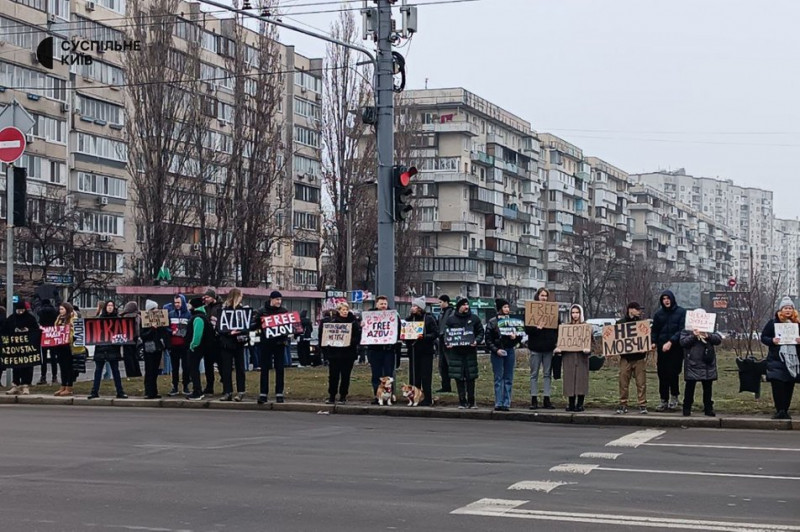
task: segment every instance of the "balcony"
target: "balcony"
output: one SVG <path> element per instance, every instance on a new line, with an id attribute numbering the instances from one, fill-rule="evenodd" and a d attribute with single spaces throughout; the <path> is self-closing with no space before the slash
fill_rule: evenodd
<path id="1" fill-rule="evenodd" d="M 478 274 L 474 272 L 456 272 L 438 271 L 432 273 L 432 278 L 435 283 L 448 282 L 471 283 L 479 283 Z"/>
<path id="2" fill-rule="evenodd" d="M 467 121 L 450 121 L 448 122 L 430 124 L 422 124 L 422 132 L 451 133 L 461 133 L 473 136 L 479 136 L 479 127 Z"/>
<path id="3" fill-rule="evenodd" d="M 436 233 L 441 232 L 464 233 L 477 233 L 479 228 L 478 223 L 459 221 L 439 221 L 435 222 L 420 222 L 418 230 L 421 232 L 431 232 Z"/>
<path id="4" fill-rule="evenodd" d="M 492 251 L 484 249 L 473 249 L 469 251 L 469 257 L 477 259 L 484 260 L 495 261 L 495 253 Z"/>
<path id="5" fill-rule="evenodd" d="M 520 211 L 516 209 L 504 208 L 503 211 L 503 216 L 511 220 L 518 220 L 526 223 L 530 223 L 532 218 L 530 214 Z"/>
<path id="6" fill-rule="evenodd" d="M 470 151 L 470 159 L 474 162 L 479 162 L 490 166 L 494 166 L 495 162 L 495 157 L 480 151 Z"/>
<path id="7" fill-rule="evenodd" d="M 482 200 L 474 199 L 470 199 L 470 211 L 480 212 L 486 214 L 495 214 L 495 205 L 491 203 Z"/>
<path id="8" fill-rule="evenodd" d="M 450 172 L 434 171 L 432 172 L 422 172 L 420 175 L 420 180 L 431 181 L 435 183 L 460 183 L 474 185 L 479 185 L 479 177 L 475 175 L 459 172 Z"/>

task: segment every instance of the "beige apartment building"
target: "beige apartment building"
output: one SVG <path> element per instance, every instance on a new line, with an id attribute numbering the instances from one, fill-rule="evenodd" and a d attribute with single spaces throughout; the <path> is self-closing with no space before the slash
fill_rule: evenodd
<path id="1" fill-rule="evenodd" d="M 45 36 L 55 35 L 57 54 L 61 39 L 125 42 L 128 38 L 125 0 L 12 0 L 0 4 L 0 106 L 16 98 L 37 119 L 25 157 L 17 164 L 28 168 L 30 208 L 42 223 L 52 211 L 77 222 L 77 235 L 70 240 L 77 249 L 68 261 L 57 258 L 47 265 L 48 282 L 64 285 L 85 283 L 76 301 L 82 307 L 92 307 L 98 298 L 110 296 L 115 285 L 127 283 L 139 270 L 137 247 L 140 236 L 135 220 L 125 128 L 127 97 L 126 85 L 137 81 L 126 73 L 122 54 L 136 51 L 91 51 L 91 65 L 63 65 L 57 60 L 52 71 L 39 64 L 34 51 Z M 283 128 L 286 177 L 294 185 L 290 210 L 281 214 L 287 240 L 273 252 L 273 271 L 263 284 L 287 290 L 313 290 L 317 288 L 321 219 L 321 181 L 319 120 L 322 95 L 321 60 L 302 57 L 292 47 L 280 46 L 283 97 L 278 116 Z M 200 38 L 201 79 L 213 80 L 205 84 L 204 115 L 212 119 L 202 145 L 222 161 L 231 151 L 231 124 L 236 102 L 224 52 L 236 22 L 201 13 L 198 3 L 182 2 L 175 22 L 173 47 L 185 51 L 187 38 Z M 200 244 L 198 231 L 188 230 L 186 240 L 176 252 L 172 273 L 176 283 L 190 285 L 198 264 Z M 50 255 L 40 244 L 23 238 L 18 250 L 18 271 L 35 270 Z M 257 32 L 245 30 L 248 56 L 256 57 Z M 215 216 L 215 200 L 212 193 L 204 202 L 206 214 Z M 237 269 L 231 264 L 227 281 L 236 285 Z M 206 194 L 210 189 L 201 185 L 197 190 Z M 1 215 L 5 218 L 5 198 Z"/>

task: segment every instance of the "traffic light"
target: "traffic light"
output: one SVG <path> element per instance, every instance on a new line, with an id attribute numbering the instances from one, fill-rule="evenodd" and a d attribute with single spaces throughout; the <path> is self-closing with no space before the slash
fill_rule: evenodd
<path id="1" fill-rule="evenodd" d="M 393 167 L 393 180 L 395 205 L 394 208 L 394 221 L 403 221 L 410 217 L 413 206 L 410 204 L 413 196 L 413 189 L 411 185 L 411 178 L 418 173 L 415 167 L 409 167 L 397 165 Z"/>
<path id="2" fill-rule="evenodd" d="M 19 227 L 23 227 L 27 225 L 27 169 L 24 167 L 15 167 L 13 169 L 14 189 L 13 206 L 14 226 Z"/>

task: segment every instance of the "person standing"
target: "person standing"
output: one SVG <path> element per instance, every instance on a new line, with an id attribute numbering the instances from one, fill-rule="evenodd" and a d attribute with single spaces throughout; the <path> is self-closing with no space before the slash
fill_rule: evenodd
<path id="1" fill-rule="evenodd" d="M 717 372 L 716 355 L 714 346 L 721 344 L 722 340 L 720 334 L 701 332 L 697 330 L 684 330 L 680 337 L 680 343 L 684 351 L 684 373 L 685 387 L 683 405 L 683 416 L 690 416 L 693 403 L 696 385 L 698 381 L 702 383 L 704 412 L 706 416 L 714 417 L 715 413 L 713 408 L 712 393 L 713 381 L 717 380 Z"/>
<path id="2" fill-rule="evenodd" d="M 14 305 L 14 312 L 6 319 L 4 330 L 5 334 L 26 333 L 30 333 L 31 342 L 40 350 L 41 332 L 35 317 L 27 308 L 26 301 L 21 298 Z M 28 395 L 33 381 L 34 365 L 26 367 L 18 367 L 12 368 L 12 372 L 13 386 L 5 393 L 9 395 Z"/>
<path id="3" fill-rule="evenodd" d="M 438 323 L 439 338 L 437 343 L 438 353 L 438 365 L 441 381 L 441 387 L 436 393 L 452 393 L 452 384 L 450 379 L 444 339 L 444 332 L 446 328 L 447 319 L 456 311 L 450 304 L 450 297 L 446 294 L 442 294 L 439 298 L 440 311 Z"/>
<path id="4" fill-rule="evenodd" d="M 653 317 L 651 333 L 651 340 L 657 351 L 657 368 L 659 383 L 659 391 L 661 402 L 655 410 L 659 411 L 672 410 L 679 406 L 679 378 L 683 364 L 683 355 L 680 343 L 680 337 L 685 325 L 686 310 L 678 305 L 672 291 L 666 289 L 660 296 L 660 308 Z"/>
<path id="5" fill-rule="evenodd" d="M 217 324 L 217 333 L 221 346 L 219 361 L 220 375 L 223 388 L 223 395 L 220 401 L 233 401 L 232 370 L 235 366 L 237 394 L 234 400 L 238 402 L 244 399 L 246 383 L 245 379 L 244 348 L 249 341 L 250 323 L 243 323 L 243 328 L 226 331 L 220 331 L 221 319 Z M 237 288 L 232 288 L 221 308 L 221 312 L 232 311 L 248 311 L 249 307 L 242 305 L 243 293 Z"/>
<path id="6" fill-rule="evenodd" d="M 771 383 L 773 399 L 776 412 L 771 419 L 791 419 L 789 412 L 795 385 L 800 381 L 800 338 L 796 339 L 796 345 L 781 345 L 780 340 L 775 331 L 775 324 L 800 323 L 794 301 L 788 296 L 782 298 L 774 318 L 767 323 L 762 331 L 761 342 L 769 347 L 767 359 L 767 380 Z"/>
<path id="7" fill-rule="evenodd" d="M 37 384 L 42 385 L 47 384 L 47 370 L 48 362 L 51 366 L 52 384 L 56 384 L 57 380 L 58 368 L 59 367 L 56 354 L 49 348 L 47 349 L 42 349 L 41 377 Z M 59 315 L 59 311 L 55 308 L 49 299 L 44 299 L 38 311 L 39 325 L 42 327 L 50 327 L 54 325 Z"/>
<path id="8" fill-rule="evenodd" d="M 627 413 L 628 398 L 630 381 L 632 376 L 635 382 L 637 394 L 637 398 L 640 414 L 647 414 L 646 385 L 646 361 L 647 353 L 634 353 L 628 354 L 620 355 L 619 370 L 619 392 L 620 400 L 616 413 L 621 414 Z M 642 319 L 641 312 L 641 306 L 636 302 L 630 302 L 627 306 L 624 317 L 616 322 L 621 324 L 640 321 Z"/>
<path id="9" fill-rule="evenodd" d="M 501 331 L 500 320 L 510 318 L 510 307 L 508 301 L 500 298 L 496 300 L 497 315 L 489 320 L 486 329 L 486 343 L 490 356 L 494 379 L 495 411 L 510 411 L 515 363 L 515 349 L 522 340 L 522 334 L 515 331 Z"/>
<path id="10" fill-rule="evenodd" d="M 64 302 L 58 307 L 58 315 L 53 325 L 59 327 L 69 327 L 69 342 L 65 345 L 53 347 L 51 351 L 56 358 L 58 363 L 61 376 L 61 386 L 59 390 L 54 393 L 54 396 L 73 396 L 74 375 L 73 352 L 76 348 L 73 346 L 74 338 L 74 322 L 76 318 L 74 310 L 71 304 Z"/>
<path id="11" fill-rule="evenodd" d="M 352 370 L 357 356 L 357 347 L 360 343 L 361 337 L 361 326 L 346 302 L 340 302 L 327 322 L 323 320 L 320 326 L 318 334 L 319 345 L 322 346 L 322 342 L 325 323 L 351 323 L 351 337 L 348 345 L 338 347 L 330 346 L 322 347 L 323 354 L 328 362 L 329 371 L 328 390 L 328 397 L 324 403 L 329 404 L 335 404 L 337 389 L 339 393 L 339 404 L 346 404 Z"/>
<path id="12" fill-rule="evenodd" d="M 192 393 L 185 397 L 190 400 L 202 400 L 204 396 L 200 373 L 200 365 L 209 351 L 216 348 L 216 337 L 201 298 L 193 298 L 190 303 L 192 315 L 187 332 L 187 339 L 189 346 L 187 357 L 189 374 L 192 385 Z"/>
<path id="13" fill-rule="evenodd" d="M 564 383 L 564 394 L 568 399 L 568 406 L 566 410 L 572 412 L 584 412 L 584 397 L 588 394 L 589 384 L 589 363 L 590 349 L 585 349 L 579 352 L 568 352 L 562 353 L 562 368 Z M 570 306 L 570 325 L 585 324 L 583 308 L 576 303 Z M 554 353 L 561 353 L 561 349 L 555 348 Z"/>
<path id="14" fill-rule="evenodd" d="M 122 351 L 125 370 L 126 374 L 126 378 L 137 377 L 142 377 L 141 366 L 139 360 L 139 345 L 122 345 Z M 135 301 L 130 301 L 125 304 L 119 317 L 127 317 L 136 319 L 136 330 L 139 331 L 141 327 L 141 318 L 139 306 Z"/>
<path id="15" fill-rule="evenodd" d="M 448 344 L 445 336 L 445 347 L 447 351 L 449 377 L 456 380 L 459 399 L 459 408 L 476 408 L 475 389 L 475 382 L 479 374 L 477 358 L 477 345 L 484 342 L 484 328 L 479 317 L 470 311 L 468 298 L 461 298 L 457 300 L 455 313 L 450 316 L 446 323 L 446 330 L 459 330 L 465 333 L 471 333 L 473 338 L 471 344 L 458 346 Z"/>
<path id="16" fill-rule="evenodd" d="M 558 336 L 558 329 L 545 329 L 540 323 L 534 326 L 525 328 L 528 340 L 530 371 L 530 386 L 531 402 L 530 409 L 534 410 L 539 408 L 538 395 L 538 378 L 541 367 L 543 375 L 543 409 L 554 409 L 551 399 L 552 364 Z M 550 292 L 542 286 L 537 291 L 534 297 L 534 301 L 549 302 Z M 562 323 L 559 318 L 558 324 Z"/>
<path id="17" fill-rule="evenodd" d="M 187 302 L 184 294 L 179 294 L 174 297 L 172 307 L 169 311 L 168 315 L 170 323 L 169 348 L 169 356 L 172 368 L 172 390 L 168 393 L 170 397 L 177 396 L 181 369 L 184 396 L 190 394 L 189 388 L 188 349 L 187 335 L 189 323 L 192 317 L 191 313 L 187 307 Z"/>
<path id="18" fill-rule="evenodd" d="M 140 337 L 142 345 L 145 369 L 144 378 L 145 399 L 160 399 L 157 383 L 159 374 L 159 367 L 164 353 L 169 328 L 165 327 L 142 327 L 140 330 Z M 145 310 L 149 311 L 158 309 L 158 304 L 154 301 L 148 299 L 145 303 Z"/>
<path id="19" fill-rule="evenodd" d="M 426 302 L 424 296 L 412 300 L 411 312 L 406 321 L 413 322 L 423 322 L 423 335 L 415 340 L 405 340 L 410 359 L 409 369 L 411 385 L 421 389 L 425 396 L 418 406 L 433 406 L 432 380 L 433 362 L 436 343 L 439 337 L 438 326 L 435 318 L 425 311 Z"/>
<path id="20" fill-rule="evenodd" d="M 397 342 L 386 345 L 369 345 L 366 347 L 367 359 L 370 365 L 371 371 L 371 381 L 374 397 L 376 393 L 382 377 L 390 377 L 394 378 L 397 354 L 396 352 Z M 389 310 L 388 299 L 386 296 L 380 295 L 376 298 L 374 311 L 385 311 Z M 378 404 L 377 398 L 373 398 L 373 404 Z M 399 329 L 398 336 L 397 341 L 399 341 Z"/>
<path id="21" fill-rule="evenodd" d="M 95 368 L 92 389 L 87 399 L 91 399 L 99 397 L 99 390 L 104 364 L 108 363 L 112 374 L 117 394 L 116 397 L 122 399 L 128 398 L 123 389 L 119 368 L 119 362 L 122 358 L 120 346 L 107 344 L 108 345 L 100 345 L 95 347 L 94 358 Z M 117 309 L 114 302 L 109 299 L 106 303 L 99 317 L 112 318 L 118 317 Z"/>
<path id="22" fill-rule="evenodd" d="M 207 289 L 202 298 L 204 313 L 210 327 L 206 329 L 206 333 L 212 334 L 205 341 L 209 343 L 204 349 L 203 361 L 205 366 L 206 386 L 203 391 L 203 395 L 208 396 L 214 396 L 214 384 L 215 380 L 214 365 L 215 363 L 219 364 L 220 347 L 219 338 L 216 333 L 218 316 L 221 305 L 217 298 L 216 292 L 212 289 Z"/>
<path id="23" fill-rule="evenodd" d="M 313 326 L 311 321 L 308 317 L 308 310 L 303 309 L 300 313 L 302 332 L 297 334 L 297 343 L 298 359 L 300 366 L 307 366 L 311 365 L 310 348 L 310 342 L 313 331 Z"/>
<path id="24" fill-rule="evenodd" d="M 263 404 L 268 401 L 269 391 L 269 373 L 274 367 L 275 373 L 275 390 L 277 403 L 284 403 L 285 353 L 286 347 L 290 340 L 291 334 L 284 334 L 267 338 L 266 331 L 262 326 L 260 343 L 261 349 L 260 362 L 261 366 L 260 379 L 260 386 L 258 403 Z M 282 294 L 276 290 L 271 292 L 269 300 L 259 314 L 256 326 L 261 327 L 263 317 L 272 316 L 290 312 L 282 306 Z"/>

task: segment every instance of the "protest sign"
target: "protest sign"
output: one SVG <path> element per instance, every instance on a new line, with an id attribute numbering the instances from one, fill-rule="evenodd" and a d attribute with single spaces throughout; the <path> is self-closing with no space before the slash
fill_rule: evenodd
<path id="1" fill-rule="evenodd" d="M 231 308 L 223 308 L 220 312 L 218 323 L 218 331 L 222 334 L 228 334 L 234 331 L 240 332 L 249 330 L 251 322 L 252 313 L 252 309 L 248 308 L 241 308 L 237 309 Z"/>
<path id="2" fill-rule="evenodd" d="M 2 367 L 9 368 L 23 368 L 32 367 L 40 365 L 42 361 L 40 349 L 38 343 L 39 330 L 31 332 L 26 332 L 14 333 L 1 336 L 0 358 Z"/>
<path id="3" fill-rule="evenodd" d="M 451 328 L 448 327 L 445 332 L 445 344 L 450 347 L 467 346 L 471 346 L 475 341 L 474 331 L 471 329 L 467 329 L 463 327 Z"/>
<path id="4" fill-rule="evenodd" d="M 708 313 L 702 309 L 695 310 L 686 312 L 685 329 L 692 331 L 696 330 L 703 332 L 713 333 L 715 329 L 716 317 L 716 313 Z"/>
<path id="5" fill-rule="evenodd" d="M 411 321 L 401 320 L 401 340 L 416 340 L 421 338 L 424 333 L 424 321 Z"/>
<path id="6" fill-rule="evenodd" d="M 398 341 L 399 317 L 396 311 L 392 310 L 386 310 L 382 311 L 367 311 L 362 314 L 362 332 L 361 345 L 393 345 Z"/>
<path id="7" fill-rule="evenodd" d="M 559 306 L 557 302 L 531 301 L 525 301 L 525 325 L 533 327 L 539 326 L 545 329 L 558 329 L 558 312 Z"/>
<path id="8" fill-rule="evenodd" d="M 137 338 L 136 317 L 100 317 L 96 318 L 82 318 L 74 321 L 74 338 L 73 345 L 78 346 L 105 345 L 135 345 Z"/>
<path id="9" fill-rule="evenodd" d="M 153 310 L 149 310 L 141 311 L 141 326 L 144 328 L 151 328 L 168 327 L 170 323 L 167 309 L 155 309 Z"/>
<path id="10" fill-rule="evenodd" d="M 591 349 L 592 332 L 592 328 L 590 324 L 561 324 L 558 329 L 558 335 L 557 348 L 564 352 L 578 352 Z"/>
<path id="11" fill-rule="evenodd" d="M 524 328 L 525 324 L 523 320 L 516 318 L 507 317 L 503 318 L 498 318 L 498 326 L 501 336 L 511 336 L 512 334 L 521 335 L 524 333 Z"/>
<path id="12" fill-rule="evenodd" d="M 624 355 L 638 353 L 645 353 L 651 350 L 651 324 L 650 320 L 642 320 L 637 321 L 605 326 L 602 333 L 603 343 L 603 356 L 609 356 Z"/>
<path id="13" fill-rule="evenodd" d="M 798 336 L 800 332 L 797 323 L 775 323 L 774 327 L 775 329 L 775 334 L 780 340 L 779 345 L 796 345 Z"/>
<path id="14" fill-rule="evenodd" d="M 298 326 L 302 327 L 300 317 L 298 312 L 287 312 L 289 313 L 274 314 L 261 317 L 261 324 L 265 338 L 272 338 L 291 335 L 297 331 Z"/>
<path id="15" fill-rule="evenodd" d="M 346 347 L 350 346 L 352 338 L 352 323 L 323 323 L 322 342 L 322 347 Z"/>
<path id="16" fill-rule="evenodd" d="M 66 325 L 58 326 L 42 327 L 41 347 L 45 348 L 57 347 L 70 344 L 70 326 Z"/>

